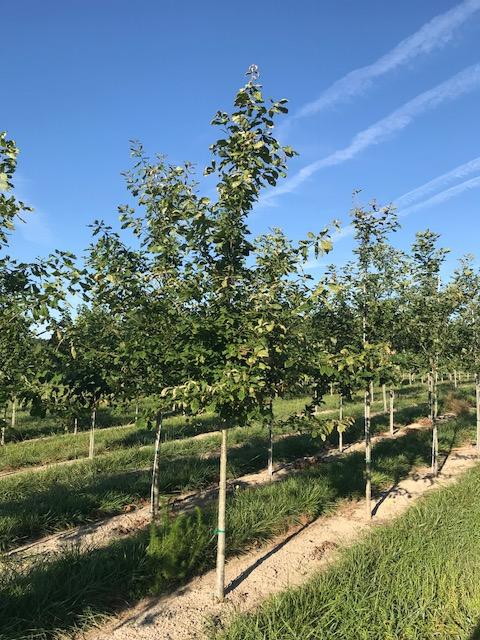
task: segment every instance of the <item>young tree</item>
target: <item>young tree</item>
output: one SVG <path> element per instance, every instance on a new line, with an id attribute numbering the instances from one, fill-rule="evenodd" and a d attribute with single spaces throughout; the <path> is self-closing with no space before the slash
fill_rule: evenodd
<path id="1" fill-rule="evenodd" d="M 432 422 L 432 472 L 435 477 L 438 473 L 438 378 L 439 362 L 446 349 L 449 321 L 454 308 L 451 291 L 441 286 L 440 271 L 448 251 L 437 247 L 439 235 L 429 230 L 416 233 L 416 239 L 413 245 L 410 258 L 412 279 L 409 294 L 409 316 L 406 320 L 405 326 L 413 342 L 412 347 L 422 358 L 429 372 L 429 395 L 430 415 Z"/>
<path id="2" fill-rule="evenodd" d="M 461 260 L 459 267 L 454 274 L 453 285 L 454 291 L 458 296 L 458 312 L 454 326 L 454 341 L 456 353 L 460 355 L 468 370 L 474 372 L 475 380 L 476 410 L 476 446 L 478 455 L 480 455 L 480 272 L 475 269 L 473 256 L 468 255 Z"/>
<path id="3" fill-rule="evenodd" d="M 365 353 L 365 365 L 373 367 L 365 370 L 365 376 L 369 383 L 365 386 L 364 395 L 364 416 L 366 479 L 366 494 L 367 513 L 370 518 L 372 514 L 371 503 L 371 409 L 373 381 L 378 377 L 375 358 L 370 358 L 371 349 L 375 344 L 376 332 L 375 334 L 376 304 L 377 300 L 376 295 L 378 279 L 382 277 L 382 268 L 385 264 L 382 258 L 388 233 L 399 228 L 396 214 L 391 207 L 380 208 L 374 201 L 368 211 L 362 208 L 355 208 L 351 213 L 354 236 L 357 244 L 354 250 L 358 263 L 355 283 L 355 293 L 356 305 L 361 318 L 361 348 Z"/>

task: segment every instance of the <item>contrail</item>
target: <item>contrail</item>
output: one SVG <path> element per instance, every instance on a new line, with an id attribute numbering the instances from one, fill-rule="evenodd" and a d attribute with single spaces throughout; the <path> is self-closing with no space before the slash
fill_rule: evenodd
<path id="1" fill-rule="evenodd" d="M 465 178 L 474 173 L 480 172 L 480 156 L 466 163 L 465 163 L 446 173 L 428 182 L 423 185 L 400 196 L 395 202 L 398 207 L 404 206 L 408 206 L 417 201 L 440 189 L 445 187 L 459 179 Z"/>
<path id="2" fill-rule="evenodd" d="M 448 172 L 400 196 L 393 201 L 394 206 L 399 210 L 398 215 L 401 217 L 405 217 L 415 212 L 433 205 L 442 203 L 468 190 L 480 187 L 480 177 L 476 177 L 444 190 L 438 193 L 434 196 L 425 200 L 412 204 L 441 187 L 445 187 L 450 183 L 457 179 L 465 177 L 480 170 L 480 157 L 463 164 Z M 338 241 L 354 234 L 354 228 L 352 224 L 349 224 L 333 235 L 333 241 Z M 317 268 L 317 263 L 312 261 L 305 266 L 310 269 Z M 404 205 L 412 205 L 403 209 Z"/>
<path id="3" fill-rule="evenodd" d="M 405 128 L 418 116 L 446 102 L 456 99 L 480 86 L 480 64 L 475 64 L 465 69 L 454 76 L 433 88 L 420 94 L 366 129 L 356 134 L 348 146 L 325 157 L 311 163 L 303 168 L 295 175 L 278 188 L 269 192 L 260 200 L 260 204 L 265 204 L 282 194 L 290 193 L 320 169 L 340 164 L 351 159 L 370 146 L 378 144 L 396 132 Z"/>
<path id="4" fill-rule="evenodd" d="M 399 216 L 403 217 L 430 206 L 442 203 L 466 191 L 480 187 L 480 175 L 471 179 L 465 181 L 448 189 L 444 190 L 432 197 L 404 209 L 399 209 Z"/>
<path id="5" fill-rule="evenodd" d="M 480 9 L 480 0 L 466 0 L 448 11 L 435 17 L 424 25 L 417 31 L 403 40 L 391 50 L 371 64 L 354 70 L 335 82 L 329 87 L 315 100 L 304 105 L 297 113 L 292 116 L 291 120 L 300 119 L 317 113 L 339 102 L 344 102 L 353 97 L 362 93 L 371 85 L 373 80 L 411 61 L 417 57 L 431 52 L 436 49 L 440 48 L 450 41 L 454 32 L 476 12 Z"/>

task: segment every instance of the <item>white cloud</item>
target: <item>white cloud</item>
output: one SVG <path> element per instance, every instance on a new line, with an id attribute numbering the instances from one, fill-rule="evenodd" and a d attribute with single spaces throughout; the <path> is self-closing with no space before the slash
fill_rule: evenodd
<path id="1" fill-rule="evenodd" d="M 480 64 L 475 64 L 467 68 L 435 87 L 420 94 L 366 129 L 356 134 L 348 146 L 307 165 L 281 186 L 269 192 L 259 201 L 261 205 L 267 204 L 280 195 L 292 192 L 315 173 L 324 168 L 340 164 L 351 159 L 370 146 L 378 144 L 409 125 L 415 118 L 445 102 L 456 99 L 480 86 Z"/>
<path id="2" fill-rule="evenodd" d="M 345 101 L 365 91 L 373 80 L 411 61 L 421 55 L 427 54 L 438 48 L 442 47 L 452 39 L 454 31 L 469 19 L 474 13 L 480 9 L 480 0 L 465 0 L 448 11 L 435 17 L 424 25 L 417 31 L 400 42 L 391 50 L 371 64 L 354 70 L 335 82 L 329 87 L 315 100 L 306 104 L 293 116 L 292 120 L 303 118 L 317 113 L 337 103 Z"/>

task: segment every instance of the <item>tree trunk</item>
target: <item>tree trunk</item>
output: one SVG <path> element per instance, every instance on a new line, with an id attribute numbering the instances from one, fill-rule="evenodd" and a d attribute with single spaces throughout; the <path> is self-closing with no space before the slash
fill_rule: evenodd
<path id="1" fill-rule="evenodd" d="M 387 402 L 386 385 L 382 383 L 383 406 L 384 408 L 384 414 L 386 414 L 388 410 L 387 406 Z"/>
<path id="2" fill-rule="evenodd" d="M 76 416 L 74 419 L 74 435 L 77 435 L 78 431 L 78 419 Z"/>
<path id="3" fill-rule="evenodd" d="M 134 422 L 136 426 L 138 421 L 139 407 L 138 402 L 136 402 L 135 409 L 135 418 Z"/>
<path id="4" fill-rule="evenodd" d="M 151 492 L 151 496 L 150 513 L 152 522 L 156 522 L 158 519 L 160 511 L 160 495 L 159 480 L 160 476 L 159 472 L 160 466 L 160 452 L 162 429 L 162 414 L 158 413 L 156 417 L 156 434 L 153 465 L 152 471 Z"/>
<path id="5" fill-rule="evenodd" d="M 365 392 L 364 405 L 365 417 L 364 421 L 365 431 L 365 476 L 366 482 L 365 491 L 367 515 L 370 519 L 372 517 L 371 500 L 371 435 L 370 431 L 371 421 L 371 392 L 369 388 Z"/>
<path id="6" fill-rule="evenodd" d="M 95 439 L 95 434 L 96 412 L 96 405 L 94 405 L 91 415 L 91 425 L 89 441 L 89 459 L 93 459 L 94 455 Z"/>
<path id="7" fill-rule="evenodd" d="M 413 382 L 413 377 L 411 371 L 409 374 L 409 386 L 412 386 Z"/>
<path id="8" fill-rule="evenodd" d="M 269 430 L 269 435 L 268 458 L 268 473 L 271 480 L 273 477 L 273 413 L 272 402 L 270 402 L 270 407 Z"/>
<path id="9" fill-rule="evenodd" d="M 340 393 L 339 400 L 339 421 L 342 422 L 343 420 L 343 397 Z M 338 431 L 339 440 L 339 453 L 343 452 L 343 424 L 341 428 L 342 430 Z"/>
<path id="10" fill-rule="evenodd" d="M 432 474 L 436 477 L 438 474 L 438 405 L 437 380 L 437 374 L 436 370 L 432 370 L 431 379 L 432 411 Z"/>
<path id="11" fill-rule="evenodd" d="M 476 373 L 475 376 L 476 398 L 476 445 L 477 453 L 480 457 L 480 373 Z"/>
<path id="12" fill-rule="evenodd" d="M 16 404 L 17 400 L 16 397 L 14 397 L 12 403 L 11 425 L 11 428 L 14 429 L 16 425 Z"/>
<path id="13" fill-rule="evenodd" d="M 1 429 L 0 438 L 0 446 L 4 446 L 5 444 L 6 425 L 7 423 L 7 405 L 5 405 L 4 412 L 4 418 Z"/>
<path id="14" fill-rule="evenodd" d="M 430 420 L 433 420 L 433 377 L 431 373 L 429 373 L 428 376 L 428 391 L 429 399 L 428 397 L 429 412 L 429 416 Z"/>
<path id="15" fill-rule="evenodd" d="M 227 484 L 226 480 L 227 472 L 227 431 L 224 427 L 221 432 L 220 478 L 218 502 L 217 546 L 216 571 L 216 589 L 215 594 L 218 601 L 224 601 L 225 581 L 225 536 L 226 508 L 226 494 Z"/>
<path id="16" fill-rule="evenodd" d="M 455 368 L 454 373 L 454 388 L 457 389 L 458 387 L 458 378 L 457 371 Z"/>
<path id="17" fill-rule="evenodd" d="M 389 396 L 389 401 L 390 399 L 389 406 L 389 423 L 390 435 L 393 436 L 394 434 L 394 396 L 395 394 L 393 389 L 390 389 Z"/>
<path id="18" fill-rule="evenodd" d="M 370 402 L 373 403 L 374 401 L 374 385 L 373 380 L 370 384 L 370 392 L 369 390 L 370 396 Z"/>

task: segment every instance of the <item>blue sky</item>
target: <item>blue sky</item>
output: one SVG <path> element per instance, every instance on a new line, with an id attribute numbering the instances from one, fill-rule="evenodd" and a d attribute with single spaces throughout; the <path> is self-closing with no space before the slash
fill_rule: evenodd
<path id="1" fill-rule="evenodd" d="M 266 96 L 289 99 L 291 112 L 278 134 L 301 153 L 290 165 L 290 175 L 276 196 L 267 193 L 250 218 L 254 234 L 279 225 L 294 239 L 323 227 L 332 217 L 348 221 L 352 189 L 362 188 L 362 200 L 398 201 L 403 226 L 394 243 L 407 248 L 417 230 L 429 227 L 442 234 L 444 244 L 452 249 L 450 262 L 465 252 L 478 253 L 480 177 L 480 0 L 404 0 L 398 3 L 375 0 L 324 0 L 217 2 L 132 0 L 26 0 L 2 5 L 2 49 L 0 125 L 22 148 L 16 181 L 18 194 L 37 210 L 15 234 L 11 253 L 27 259 L 59 247 L 79 253 L 89 244 L 88 224 L 97 217 L 116 225 L 118 205 L 128 200 L 120 172 L 129 167 L 128 139 L 140 139 L 150 153 L 165 152 L 173 163 L 189 160 L 197 164 L 200 174 L 208 158 L 208 146 L 219 133 L 208 124 L 217 109 L 230 109 L 234 93 L 245 81 L 245 70 L 251 62 L 259 65 Z M 348 258 L 353 239 L 347 235 L 337 241 L 331 258 L 339 264 Z M 211 180 L 204 185 L 208 193 L 213 187 Z M 312 274 L 322 267 L 312 263 Z"/>

